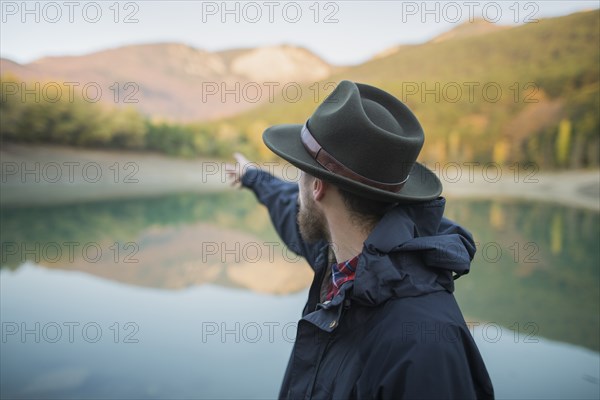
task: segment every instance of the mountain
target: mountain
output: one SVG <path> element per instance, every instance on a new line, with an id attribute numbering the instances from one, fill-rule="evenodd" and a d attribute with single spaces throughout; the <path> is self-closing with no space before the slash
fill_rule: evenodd
<path id="1" fill-rule="evenodd" d="M 80 90 L 86 83 L 97 83 L 103 92 L 102 100 L 115 104 L 116 82 L 120 91 L 116 101 L 117 105 L 133 105 L 145 114 L 156 118 L 185 122 L 229 117 L 272 100 L 268 83 L 276 82 L 281 85 L 273 93 L 281 93 L 281 87 L 286 84 L 313 83 L 348 69 L 331 65 L 304 48 L 286 45 L 209 52 L 178 43 L 160 43 L 126 46 L 79 56 L 47 57 L 22 65 L 7 59 L 0 59 L 0 71 L 4 74 L 8 73 L 29 82 L 77 82 Z M 492 32 L 503 28 L 484 21 L 474 21 L 473 23 L 460 25 L 456 28 L 437 37 L 435 42 Z M 395 53 L 406 46 L 395 46 L 374 57 L 379 58 Z M 135 85 L 126 86 L 130 82 Z"/>
<path id="2" fill-rule="evenodd" d="M 448 162 L 465 160 L 483 163 L 520 164 L 532 163 L 537 167 L 566 168 L 597 167 L 600 163 L 600 61 L 600 10 L 594 10 L 507 28 L 476 21 L 464 24 L 426 43 L 393 48 L 360 65 L 341 68 L 331 66 L 305 49 L 289 46 L 207 52 L 179 44 L 159 44 L 124 47 L 83 56 L 46 58 L 23 66 L 3 60 L 2 73 L 12 72 L 27 80 L 94 82 L 105 88 L 104 100 L 110 102 L 114 96 L 122 102 L 124 96 L 133 94 L 134 106 L 154 118 L 151 125 L 133 109 L 99 113 L 94 104 L 36 103 L 18 101 L 18 95 L 5 98 L 0 104 L 4 124 L 0 133 L 4 140 L 59 143 L 80 146 L 100 146 L 154 150 L 176 155 L 225 157 L 235 150 L 246 152 L 249 156 L 265 159 L 272 156 L 262 143 L 261 134 L 268 125 L 279 123 L 302 123 L 340 80 L 346 79 L 375 85 L 397 96 L 414 111 L 424 128 L 427 142 L 420 159 L 436 168 Z M 162 119 L 200 122 L 183 127 L 160 123 Z M 118 86 L 120 93 L 111 93 Z"/>
<path id="3" fill-rule="evenodd" d="M 101 98 L 108 102 L 115 102 L 116 82 L 121 91 L 116 102 L 120 104 L 129 104 L 125 100 L 129 94 L 131 100 L 137 100 L 133 105 L 147 115 L 179 121 L 206 120 L 235 114 L 269 100 L 269 88 L 264 82 L 310 82 L 323 79 L 333 71 L 333 67 L 306 49 L 285 45 L 211 52 L 176 43 L 164 43 L 127 46 L 98 52 L 82 56 L 58 57 L 46 57 L 24 65 L 5 59 L 0 59 L 0 71 L 4 74 L 9 73 L 29 82 L 78 82 L 81 88 L 88 83 L 97 83 L 105 95 Z M 135 85 L 125 86 L 129 81 Z"/>

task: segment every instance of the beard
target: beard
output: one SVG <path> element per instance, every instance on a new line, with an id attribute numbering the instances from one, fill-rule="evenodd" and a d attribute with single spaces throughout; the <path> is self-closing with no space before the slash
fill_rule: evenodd
<path id="1" fill-rule="evenodd" d="M 329 233 L 327 228 L 325 216 L 322 211 L 317 208 L 313 199 L 310 199 L 306 196 L 302 198 L 297 217 L 300 234 L 304 241 L 308 243 L 314 243 L 323 240 L 329 240 Z"/>

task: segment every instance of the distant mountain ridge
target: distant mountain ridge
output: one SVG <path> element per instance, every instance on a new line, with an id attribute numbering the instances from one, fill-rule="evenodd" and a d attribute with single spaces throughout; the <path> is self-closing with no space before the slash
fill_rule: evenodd
<path id="1" fill-rule="evenodd" d="M 58 81 L 77 82 L 83 85 L 90 82 L 98 83 L 106 92 L 116 81 L 122 86 L 131 81 L 136 85 L 134 104 L 139 110 L 148 115 L 179 121 L 207 120 L 235 114 L 253 107 L 262 101 L 268 100 L 268 96 L 257 97 L 254 92 L 244 95 L 240 88 L 249 83 L 280 82 L 294 82 L 301 83 L 321 80 L 330 75 L 335 68 L 304 48 L 286 45 L 210 52 L 177 43 L 133 45 L 106 50 L 82 56 L 46 57 L 22 66 L 8 59 L 0 59 L 0 70 L 3 74 L 10 73 L 26 81 Z M 243 94 L 236 99 L 234 94 L 226 95 L 226 90 Z"/>
<path id="2" fill-rule="evenodd" d="M 479 36 L 504 30 L 515 28 L 515 26 L 501 25 L 482 19 L 474 19 L 472 22 L 461 24 L 454 28 L 437 36 L 430 41 L 430 43 L 439 43 L 448 40 Z"/>
<path id="3" fill-rule="evenodd" d="M 82 86 L 90 82 L 97 82 L 105 92 L 117 81 L 122 88 L 128 81 L 136 84 L 136 91 L 132 88 L 127 92 L 136 103 L 130 103 L 147 115 L 182 122 L 209 120 L 232 116 L 272 100 L 269 86 L 276 82 L 281 86 L 272 92 L 280 94 L 282 85 L 318 82 L 353 67 L 340 67 L 331 65 L 307 49 L 288 45 L 233 49 L 211 52 L 178 43 L 155 43 L 126 46 L 104 50 L 80 56 L 45 57 L 22 65 L 7 59 L 0 59 L 0 70 L 2 74 L 10 73 L 26 81 L 41 82 L 63 80 L 69 82 L 78 82 Z M 505 28 L 483 21 L 475 21 L 460 25 L 434 39 L 433 43 L 492 32 Z M 374 59 L 395 53 L 405 46 L 395 46 L 378 55 L 374 55 Z M 256 95 L 256 83 L 262 91 L 261 96 Z M 241 95 L 235 98 L 234 91 Z M 249 84 L 246 92 L 242 88 Z"/>
<path id="4" fill-rule="evenodd" d="M 476 36 L 481 36 L 500 31 L 514 28 L 514 26 L 500 25 L 481 19 L 477 19 L 471 22 L 466 22 L 436 36 L 426 43 L 439 43 L 451 40 L 468 38 Z M 376 54 L 371 61 L 387 57 L 409 47 L 414 47 L 419 45 L 397 45 Z"/>

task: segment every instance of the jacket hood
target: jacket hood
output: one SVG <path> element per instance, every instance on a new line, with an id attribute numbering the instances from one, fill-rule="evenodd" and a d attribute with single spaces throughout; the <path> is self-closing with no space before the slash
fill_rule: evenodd
<path id="1" fill-rule="evenodd" d="M 348 290 L 352 290 L 352 300 L 365 305 L 377 305 L 391 298 L 417 296 L 441 290 L 454 292 L 454 279 L 468 273 L 476 248 L 471 234 L 460 226 L 443 217 L 446 199 L 440 197 L 429 202 L 410 204 L 400 204 L 388 211 L 370 234 L 364 244 L 353 285 L 348 285 Z"/>

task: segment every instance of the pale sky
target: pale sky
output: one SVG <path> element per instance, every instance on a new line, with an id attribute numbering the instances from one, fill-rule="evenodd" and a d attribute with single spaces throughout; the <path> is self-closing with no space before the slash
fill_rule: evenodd
<path id="1" fill-rule="evenodd" d="M 394 45 L 421 43 L 474 17 L 501 24 L 535 23 L 536 19 L 569 14 L 581 10 L 599 8 L 600 0 L 576 1 L 366 1 L 228 1 L 84 1 L 1 1 L 0 3 L 0 56 L 23 64 L 45 56 L 60 55 L 78 55 L 123 45 L 159 42 L 179 42 L 210 51 L 232 48 L 266 46 L 286 43 L 306 47 L 330 63 L 341 65 L 357 64 Z"/>

